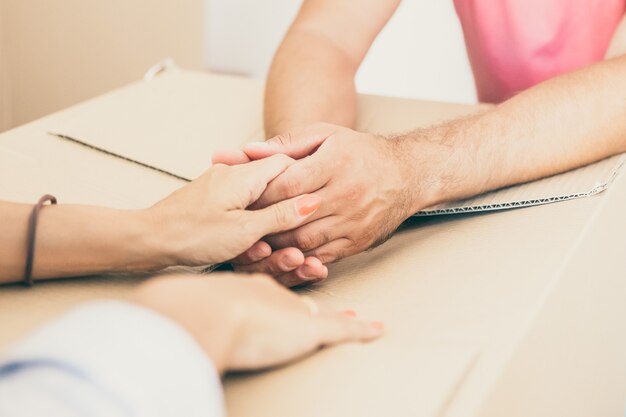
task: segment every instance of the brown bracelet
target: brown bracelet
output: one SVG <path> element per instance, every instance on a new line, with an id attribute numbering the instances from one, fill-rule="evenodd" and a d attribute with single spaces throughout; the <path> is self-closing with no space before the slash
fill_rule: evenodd
<path id="1" fill-rule="evenodd" d="M 27 249 L 25 270 L 23 283 L 29 287 L 33 285 L 32 273 L 34 258 L 37 223 L 40 210 L 46 202 L 50 201 L 52 205 L 57 204 L 56 196 L 48 195 L 44 195 L 33 208 L 29 218 L 27 239 Z"/>

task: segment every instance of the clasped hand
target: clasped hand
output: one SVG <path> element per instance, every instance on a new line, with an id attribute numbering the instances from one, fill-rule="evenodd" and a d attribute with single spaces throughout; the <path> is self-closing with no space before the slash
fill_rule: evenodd
<path id="1" fill-rule="evenodd" d="M 292 286 L 324 279 L 329 271 L 322 265 L 361 252 L 385 241 L 412 212 L 413 199 L 406 184 L 410 175 L 410 168 L 404 164 L 401 145 L 392 139 L 325 124 L 317 124 L 260 142 L 247 145 L 242 151 L 222 152 L 214 155 L 214 161 L 233 165 L 261 159 L 282 153 L 298 160 L 272 181 L 251 208 L 260 209 L 301 194 L 315 193 L 324 203 L 319 210 L 294 229 L 266 236 L 250 250 L 233 260 L 236 269 L 242 271 L 258 271 L 270 273 L 285 285 Z M 263 248 L 264 255 L 259 256 L 259 248 Z M 269 245 L 274 252 L 268 256 L 270 248 L 263 245 Z"/>

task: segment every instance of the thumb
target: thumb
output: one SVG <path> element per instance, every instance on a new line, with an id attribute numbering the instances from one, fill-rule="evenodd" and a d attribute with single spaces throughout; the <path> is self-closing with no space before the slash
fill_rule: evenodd
<path id="1" fill-rule="evenodd" d="M 295 159 L 300 159 L 311 154 L 329 137 L 337 131 L 339 127 L 328 124 L 316 124 L 302 128 L 293 129 L 286 133 L 271 138 L 264 142 L 253 142 L 246 145 L 243 150 L 249 158 L 254 160 L 264 158 L 277 153 L 283 153 Z"/>
<path id="2" fill-rule="evenodd" d="M 236 173 L 237 185 L 245 184 L 244 190 L 247 190 L 245 205 L 239 208 L 244 208 L 258 200 L 267 187 L 269 183 L 288 168 L 294 161 L 294 160 L 283 154 L 278 154 L 261 160 L 258 160 L 232 167 L 232 171 Z"/>
<path id="3" fill-rule="evenodd" d="M 321 198 L 314 194 L 308 194 L 286 200 L 280 202 L 259 210 L 247 211 L 253 222 L 258 228 L 258 238 L 271 234 L 293 229 L 299 226 L 319 208 L 321 203 Z"/>

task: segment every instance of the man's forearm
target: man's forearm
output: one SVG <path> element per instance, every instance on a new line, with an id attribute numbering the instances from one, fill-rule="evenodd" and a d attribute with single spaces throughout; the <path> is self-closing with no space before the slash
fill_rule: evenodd
<path id="1" fill-rule="evenodd" d="M 266 136 L 270 137 L 286 132 L 295 127 L 302 126 L 317 122 L 326 122 L 351 127 L 355 124 L 356 114 L 356 93 L 354 83 L 354 77 L 357 67 L 345 53 L 328 38 L 321 34 L 298 28 L 292 28 L 278 51 L 271 68 L 266 87 L 264 120 Z"/>
<path id="2" fill-rule="evenodd" d="M 553 79 L 528 90 L 484 113 L 398 138 L 405 159 L 413 161 L 413 167 L 418 167 L 418 175 L 412 175 L 416 182 L 424 185 L 414 195 L 415 209 L 445 201 L 455 200 L 513 184 L 525 182 L 569 170 L 626 151 L 626 57 L 619 57 Z"/>
<path id="3" fill-rule="evenodd" d="M 166 266 L 160 262 L 166 262 L 164 244 L 155 240 L 156 226 L 145 211 L 135 211 L 73 205 L 45 206 L 41 211 L 37 229 L 33 277 L 39 279 L 84 275 L 101 272 L 119 272 L 158 269 Z M 0 218 L 2 218 L 2 232 L 0 238 L 0 283 L 18 281 L 23 278 L 26 253 L 27 225 L 32 206 L 19 204 L 0 202 Z"/>

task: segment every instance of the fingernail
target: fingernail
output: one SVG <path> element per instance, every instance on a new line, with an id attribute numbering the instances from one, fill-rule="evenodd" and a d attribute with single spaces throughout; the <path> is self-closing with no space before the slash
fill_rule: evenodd
<path id="1" fill-rule="evenodd" d="M 296 203 L 296 208 L 299 214 L 304 217 L 309 215 L 314 212 L 320 207 L 321 201 L 320 197 L 312 194 L 311 195 L 307 195 L 299 199 Z"/>
<path id="2" fill-rule="evenodd" d="M 384 325 L 381 321 L 370 322 L 370 326 L 378 330 L 382 330 L 384 329 Z"/>
<path id="3" fill-rule="evenodd" d="M 351 317 L 353 318 L 357 316 L 357 314 L 354 310 L 348 309 L 343 312 L 343 314 L 349 317 Z"/>

